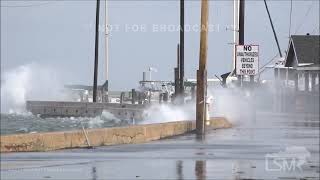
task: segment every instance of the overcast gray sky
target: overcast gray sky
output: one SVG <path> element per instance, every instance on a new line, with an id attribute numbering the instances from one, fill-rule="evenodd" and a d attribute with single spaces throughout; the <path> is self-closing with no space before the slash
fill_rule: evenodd
<path id="1" fill-rule="evenodd" d="M 1 73 L 25 64 L 33 62 L 54 68 L 63 76 L 63 84 L 92 84 L 93 76 L 94 44 L 95 0 L 81 1 L 31 1 L 1 0 Z M 129 89 L 136 87 L 138 82 L 142 77 L 142 72 L 150 66 L 157 68 L 158 72 L 153 74 L 154 79 L 173 80 L 173 71 L 176 61 L 176 46 L 179 41 L 179 31 L 168 32 L 155 32 L 155 27 L 161 25 L 179 25 L 179 1 L 109 1 L 109 24 L 120 27 L 110 32 L 109 48 L 110 70 L 110 86 L 111 90 Z M 224 1 L 210 1 L 210 8 L 209 23 L 214 26 L 214 31 L 209 33 L 208 62 L 208 74 L 210 78 L 223 73 L 230 71 L 232 66 L 232 50 L 233 32 L 225 29 L 233 24 L 233 4 L 231 0 Z M 264 64 L 277 53 L 277 49 L 264 5 L 263 1 L 246 1 L 245 24 L 245 44 L 260 44 L 260 64 Z M 319 34 L 319 1 L 293 1 L 291 34 Z M 282 51 L 287 50 L 288 38 L 290 11 L 290 1 L 269 1 L 268 3 Z M 186 78 L 195 78 L 199 55 L 199 31 L 185 32 L 185 68 Z M 185 23 L 191 25 L 200 24 L 200 1 L 185 1 Z M 104 42 L 102 30 L 100 34 L 99 77 L 99 84 L 103 83 L 104 51 Z M 101 1 L 101 24 L 104 23 L 104 1 Z M 133 31 L 133 25 L 145 26 L 145 30 Z"/>

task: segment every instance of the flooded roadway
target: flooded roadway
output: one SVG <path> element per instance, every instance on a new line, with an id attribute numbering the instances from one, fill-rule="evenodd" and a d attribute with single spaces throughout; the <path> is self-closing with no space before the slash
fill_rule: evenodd
<path id="1" fill-rule="evenodd" d="M 198 139 L 194 134 L 190 134 L 148 143 L 111 146 L 92 149 L 77 149 L 40 153 L 19 153 L 1 154 L 1 179 L 89 179 L 93 180 L 102 179 L 319 179 L 319 116 L 303 115 L 296 114 L 288 116 L 283 114 L 257 113 L 256 119 L 243 120 L 236 124 L 233 129 L 210 130 L 204 139 Z"/>

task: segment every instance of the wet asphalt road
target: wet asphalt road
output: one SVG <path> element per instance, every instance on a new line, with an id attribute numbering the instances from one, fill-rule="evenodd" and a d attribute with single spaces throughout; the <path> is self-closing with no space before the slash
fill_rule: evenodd
<path id="1" fill-rule="evenodd" d="M 235 123 L 235 128 L 209 131 L 204 139 L 199 139 L 193 134 L 189 134 L 143 144 L 134 144 L 103 147 L 92 149 L 77 149 L 40 153 L 19 153 L 1 154 L 1 179 L 88 179 L 92 180 L 105 179 L 319 179 L 319 116 L 293 115 L 285 115 L 265 113 L 257 113 L 256 118 L 252 119 L 243 117 L 244 120 Z"/>

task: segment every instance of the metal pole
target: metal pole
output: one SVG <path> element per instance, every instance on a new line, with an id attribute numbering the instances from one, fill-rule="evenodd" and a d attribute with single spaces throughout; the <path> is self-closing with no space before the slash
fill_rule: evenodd
<path id="1" fill-rule="evenodd" d="M 298 90 L 298 82 L 299 76 L 297 71 L 295 71 L 294 74 L 294 82 L 295 90 L 295 94 Z"/>
<path id="2" fill-rule="evenodd" d="M 94 70 L 94 74 L 93 91 L 93 102 L 96 102 L 97 100 L 97 88 L 98 64 L 98 54 L 99 36 L 99 20 L 100 4 L 100 0 L 97 0 L 96 11 L 96 21 L 95 38 L 95 53 Z"/>
<path id="3" fill-rule="evenodd" d="M 244 45 L 244 25 L 245 9 L 245 0 L 240 0 L 239 18 L 239 43 L 240 45 Z"/>
<path id="4" fill-rule="evenodd" d="M 306 70 L 304 73 L 304 76 L 305 80 L 304 78 L 305 86 L 305 91 L 308 92 L 309 90 L 309 74 Z"/>
<path id="5" fill-rule="evenodd" d="M 236 70 L 236 58 L 235 54 L 236 50 L 236 45 L 240 44 L 239 43 L 239 13 L 238 15 L 239 9 L 239 0 L 234 0 L 234 9 L 233 26 L 234 26 L 233 29 L 234 46 L 233 49 L 233 70 Z"/>
<path id="6" fill-rule="evenodd" d="M 254 80 L 254 75 L 250 75 L 250 82 L 253 86 Z"/>
<path id="7" fill-rule="evenodd" d="M 207 66 L 207 56 L 208 38 L 207 40 L 208 32 L 208 0 L 202 0 L 201 7 L 201 23 L 200 44 L 200 50 L 199 65 L 199 69 L 197 72 L 197 95 L 196 114 L 196 126 L 197 134 L 202 136 L 205 132 L 206 109 L 206 82 L 207 78 L 206 74 Z"/>
<path id="8" fill-rule="evenodd" d="M 180 75 L 180 85 L 179 92 L 182 97 L 180 98 L 183 98 L 184 92 L 184 0 L 180 0 L 180 69 L 179 67 Z"/>
<path id="9" fill-rule="evenodd" d="M 105 85 L 103 91 L 104 89 L 104 95 L 103 93 L 104 97 L 105 95 L 104 102 L 108 102 L 108 98 L 109 82 L 109 73 L 108 69 L 109 65 L 109 59 L 108 42 L 109 35 L 108 22 L 108 0 L 105 0 Z"/>
<path id="10" fill-rule="evenodd" d="M 313 73 L 311 75 L 311 87 L 312 85 L 311 89 L 312 87 L 311 91 L 314 93 L 316 88 L 315 85 L 316 85 L 315 81 L 316 79 L 316 75 L 317 74 Z"/>
<path id="11" fill-rule="evenodd" d="M 264 2 L 268 15 L 269 19 L 273 32 L 275 40 L 277 44 L 278 49 L 280 57 L 282 57 L 282 55 L 280 47 L 276 33 L 274 28 L 272 20 L 270 14 L 266 1 L 267 0 L 264 0 Z"/>
<path id="12" fill-rule="evenodd" d="M 239 37 L 238 42 L 239 40 L 239 45 L 244 45 L 244 25 L 245 9 L 245 0 L 239 0 L 239 26 L 238 24 L 239 30 Z M 243 76 L 239 75 L 238 76 L 239 86 L 242 86 Z"/>
<path id="13" fill-rule="evenodd" d="M 180 46 L 181 45 L 177 44 L 177 66 L 179 74 L 179 78 L 180 76 Z"/>
<path id="14" fill-rule="evenodd" d="M 108 27 L 108 4 L 107 0 L 105 0 L 105 79 L 107 82 L 109 78 L 108 74 L 109 76 L 108 72 L 109 74 L 108 70 L 109 60 L 108 43 L 109 30 Z"/>

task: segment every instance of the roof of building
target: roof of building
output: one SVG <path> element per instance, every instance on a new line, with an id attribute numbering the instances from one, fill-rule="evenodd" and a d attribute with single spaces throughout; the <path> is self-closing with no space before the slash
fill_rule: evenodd
<path id="1" fill-rule="evenodd" d="M 319 51 L 320 45 L 320 40 L 319 35 L 292 35 L 290 39 L 288 51 L 286 58 L 286 61 L 285 66 L 288 67 L 292 67 L 294 62 L 293 63 L 294 57 L 296 57 L 297 63 L 298 66 L 307 64 L 318 65 L 320 64 L 320 49 Z"/>

